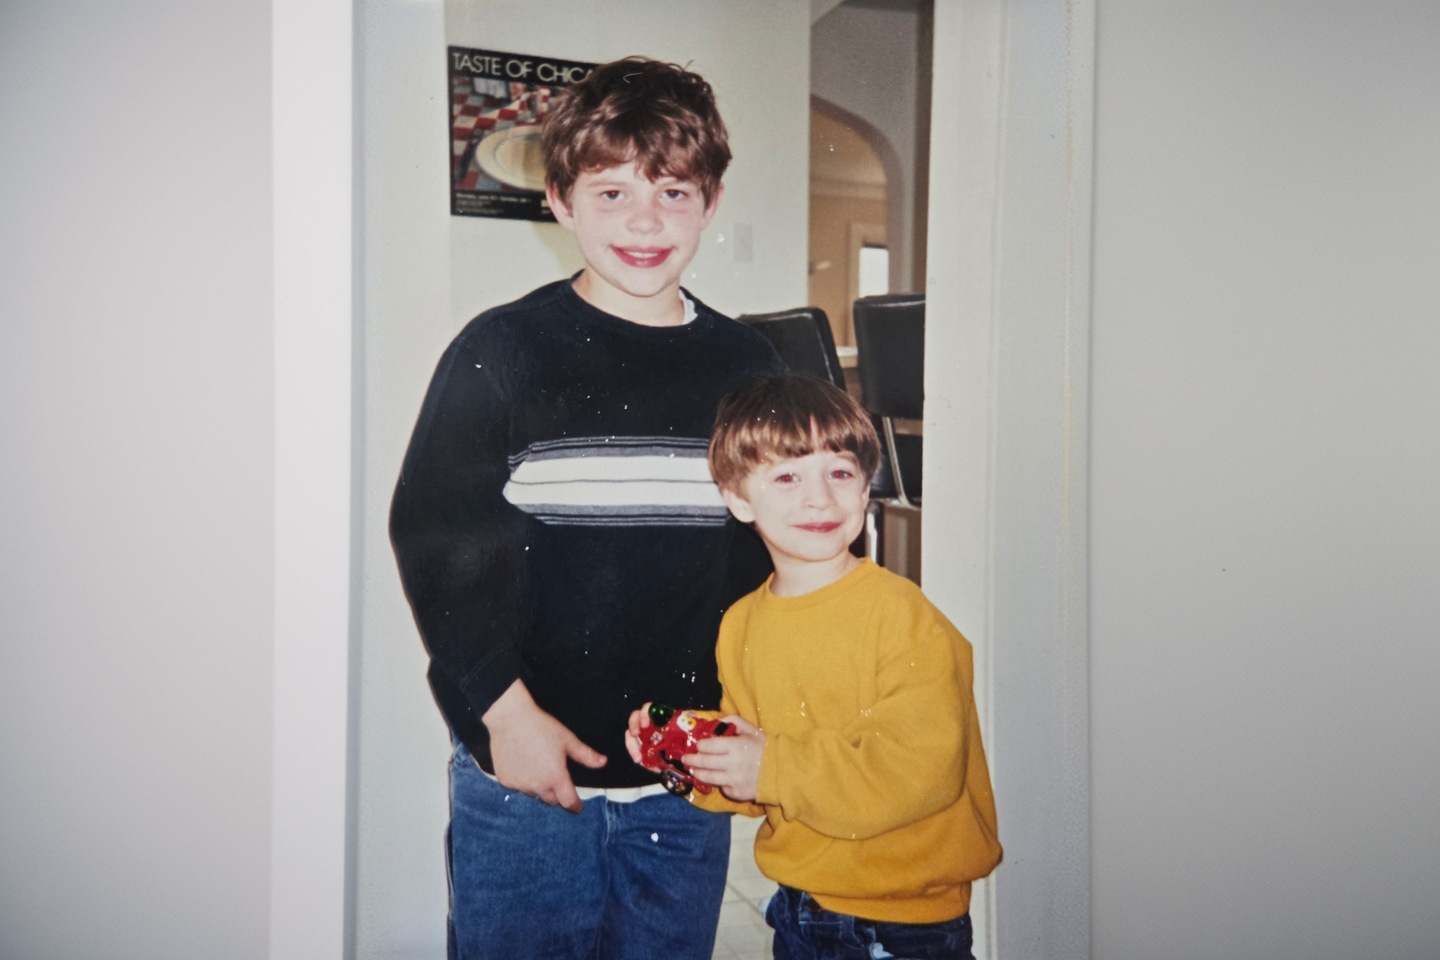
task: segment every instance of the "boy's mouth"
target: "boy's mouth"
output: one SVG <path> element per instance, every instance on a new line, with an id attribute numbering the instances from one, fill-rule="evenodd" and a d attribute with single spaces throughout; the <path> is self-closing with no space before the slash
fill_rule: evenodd
<path id="1" fill-rule="evenodd" d="M 800 529 L 812 532 L 823 533 L 828 533 L 838 528 L 841 524 L 837 521 L 833 522 L 822 522 L 803 524 L 798 525 Z"/>
<path id="2" fill-rule="evenodd" d="M 615 245 L 612 249 L 620 260 L 628 266 L 645 268 L 658 266 L 667 260 L 671 252 L 671 248 L 620 247 Z"/>

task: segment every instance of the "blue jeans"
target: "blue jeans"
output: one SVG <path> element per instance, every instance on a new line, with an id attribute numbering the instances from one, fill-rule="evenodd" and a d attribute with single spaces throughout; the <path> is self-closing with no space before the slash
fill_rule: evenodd
<path id="1" fill-rule="evenodd" d="M 941 923 L 919 924 L 872 921 L 824 909 L 809 894 L 782 885 L 769 903 L 765 918 L 774 931 L 774 960 L 881 960 L 886 957 L 901 960 L 970 960 L 973 935 L 969 914 Z"/>
<path id="2" fill-rule="evenodd" d="M 457 745 L 450 766 L 451 820 L 446 842 L 450 883 L 449 960 L 654 960 L 659 957 L 710 960 L 729 859 L 730 817 L 703 812 L 681 798 L 665 794 L 625 803 L 590 798 L 578 815 L 511 791 L 484 775 L 463 745 Z"/>

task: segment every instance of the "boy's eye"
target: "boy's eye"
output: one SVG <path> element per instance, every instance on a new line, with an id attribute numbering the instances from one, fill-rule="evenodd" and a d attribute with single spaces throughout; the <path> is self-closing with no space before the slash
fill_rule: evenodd
<path id="1" fill-rule="evenodd" d="M 687 190 L 679 188 L 670 188 L 664 191 L 665 198 L 672 200 L 680 200 L 685 198 L 689 195 Z"/>
<path id="2" fill-rule="evenodd" d="M 609 189 L 607 190 L 601 191 L 600 196 L 605 199 L 610 200 L 617 199 L 620 195 L 620 191 L 616 189 Z"/>
<path id="3" fill-rule="evenodd" d="M 852 479 L 854 476 L 853 472 L 844 468 L 839 468 L 831 472 L 831 476 L 835 479 L 840 480 L 845 480 Z"/>
<path id="4" fill-rule="evenodd" d="M 778 484 L 787 484 L 792 483 L 796 480 L 796 475 L 792 473 L 786 473 L 775 476 L 774 482 Z"/>

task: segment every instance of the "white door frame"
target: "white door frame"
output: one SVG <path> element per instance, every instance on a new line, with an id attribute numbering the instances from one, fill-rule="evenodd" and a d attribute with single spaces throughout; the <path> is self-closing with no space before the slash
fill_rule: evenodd
<path id="1" fill-rule="evenodd" d="M 936 0 L 928 239 L 925 456 L 922 574 L 926 590 L 975 644 L 977 694 L 995 786 L 1006 861 L 975 893 L 976 954 L 981 960 L 1086 957 L 1090 954 L 1087 555 L 1088 375 L 1094 64 L 1094 0 Z"/>
<path id="2" fill-rule="evenodd" d="M 347 954 L 350 826 L 353 822 L 351 740 L 356 730 L 350 711 L 352 615 L 354 524 L 358 478 L 354 464 L 354 434 L 360 408 L 352 388 L 355 365 L 354 165 L 353 116 L 357 85 L 354 67 L 354 12 L 352 0 L 290 0 L 274 4 L 272 14 L 272 115 L 275 462 L 274 592 L 270 960 L 337 960 Z"/>

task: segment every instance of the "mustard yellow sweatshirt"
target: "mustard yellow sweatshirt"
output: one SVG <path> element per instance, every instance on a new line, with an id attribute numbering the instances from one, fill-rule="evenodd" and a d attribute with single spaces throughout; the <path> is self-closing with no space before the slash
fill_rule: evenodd
<path id="1" fill-rule="evenodd" d="M 736 713 L 763 729 L 767 738 L 760 769 L 756 804 L 734 803 L 717 792 L 691 795 L 704 808 L 766 817 L 756 836 L 755 857 L 762 872 L 775 881 L 808 892 L 826 909 L 875 920 L 915 923 L 940 922 L 968 912 L 971 881 L 988 875 L 1001 859 L 994 802 L 973 695 L 972 646 L 913 583 L 867 561 L 839 581 L 800 597 L 776 597 L 766 584 L 731 607 L 722 623 L 716 655 L 723 689 L 722 712 Z"/>

